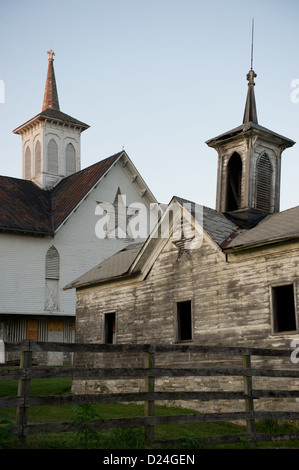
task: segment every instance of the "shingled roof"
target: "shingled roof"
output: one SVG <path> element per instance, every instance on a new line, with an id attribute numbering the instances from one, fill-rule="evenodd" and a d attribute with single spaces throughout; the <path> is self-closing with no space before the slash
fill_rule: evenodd
<path id="1" fill-rule="evenodd" d="M 249 229 L 243 229 L 237 225 L 224 214 L 216 210 L 203 206 L 201 211 L 195 211 L 196 204 L 183 198 L 175 197 L 172 199 L 175 200 L 186 208 L 190 205 L 192 215 L 200 215 L 201 220 L 197 220 L 202 226 L 205 231 L 216 244 L 225 252 L 226 250 L 243 249 L 255 245 L 266 245 L 270 243 L 275 243 L 292 239 L 299 239 L 299 206 L 282 212 L 270 215 L 263 219 L 256 227 Z M 99 264 L 66 286 L 65 289 L 78 288 L 105 282 L 109 282 L 129 276 L 133 274 L 130 270 L 142 249 L 145 243 L 133 243 Z"/>
<path id="2" fill-rule="evenodd" d="M 63 288 L 65 289 L 84 287 L 99 283 L 114 281 L 132 275 L 130 269 L 137 258 L 145 243 L 132 243 L 96 266 Z M 176 201 L 187 209 L 193 215 L 198 219 L 199 224 L 202 224 L 204 229 L 217 245 L 221 246 L 222 243 L 226 244 L 230 240 L 239 232 L 239 227 L 231 221 L 223 214 L 207 207 L 202 207 L 203 210 L 196 210 L 197 205 L 193 202 L 179 197 L 175 197 L 171 200 Z"/>
<path id="3" fill-rule="evenodd" d="M 26 129 L 30 128 L 33 123 L 37 121 L 47 121 L 49 120 L 58 124 L 64 125 L 66 124 L 75 127 L 80 128 L 82 132 L 90 127 L 86 124 L 64 113 L 59 110 L 48 108 L 40 113 L 17 128 L 13 130 L 13 133 L 18 134 L 22 134 Z"/>
<path id="4" fill-rule="evenodd" d="M 63 179 L 51 190 L 45 190 L 41 189 L 33 182 L 26 180 L 3 176 L 0 176 L 0 231 L 16 231 L 20 232 L 33 233 L 37 235 L 52 235 L 80 203 L 84 197 L 88 194 L 97 183 L 116 162 L 122 156 L 124 152 L 120 152 L 72 175 Z"/>
<path id="5" fill-rule="evenodd" d="M 205 206 L 202 206 L 202 213 L 200 210 L 194 211 L 195 215 L 202 215 L 202 220 L 197 220 L 201 225 L 202 223 L 204 229 L 212 239 L 215 243 L 221 246 L 235 234 L 239 233 L 240 229 L 232 220 L 226 217 L 223 213 Z M 195 207 L 197 204 L 193 202 L 179 197 L 175 197 L 176 201 L 188 208 L 189 204 L 191 208 L 193 204 Z"/>
<path id="6" fill-rule="evenodd" d="M 275 243 L 297 239 L 299 239 L 299 206 L 277 213 L 271 214 L 266 217 L 255 227 L 250 230 L 246 230 L 239 234 L 238 237 L 231 241 L 227 246 L 228 250 L 244 249 L 255 246 L 263 246 Z"/>
<path id="7" fill-rule="evenodd" d="M 39 233 L 40 235 L 52 233 L 51 208 L 51 201 L 50 192 L 42 190 L 30 181 L 4 176 L 0 176 L 0 231 L 17 231 Z"/>
<path id="8" fill-rule="evenodd" d="M 65 290 L 78 287 L 86 286 L 101 282 L 116 280 L 130 274 L 129 270 L 143 246 L 145 244 L 141 242 L 142 243 L 133 243 L 129 245 L 105 260 L 63 288 L 66 289 Z"/>

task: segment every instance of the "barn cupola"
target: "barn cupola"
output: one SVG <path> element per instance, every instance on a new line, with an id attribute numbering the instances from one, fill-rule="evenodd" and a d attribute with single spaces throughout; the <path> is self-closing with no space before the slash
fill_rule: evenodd
<path id="1" fill-rule="evenodd" d="M 74 173 L 81 169 L 81 133 L 90 126 L 60 111 L 54 68 L 54 53 L 51 49 L 48 53 L 48 65 L 42 110 L 39 114 L 13 131 L 13 132 L 22 136 L 22 151 L 23 155 L 22 160 L 22 179 L 31 180 L 43 189 L 50 189 L 56 185 L 61 179 Z"/>
<path id="2" fill-rule="evenodd" d="M 280 196 L 281 154 L 287 148 L 293 146 L 295 142 L 258 124 L 257 112 L 254 88 L 255 84 L 256 73 L 251 68 L 247 75 L 248 87 L 243 119 L 243 123 L 239 126 L 206 142 L 208 146 L 214 148 L 218 154 L 218 170 L 216 204 L 216 210 L 224 213 L 233 218 L 242 226 L 252 226 L 265 215 L 279 212 Z"/>

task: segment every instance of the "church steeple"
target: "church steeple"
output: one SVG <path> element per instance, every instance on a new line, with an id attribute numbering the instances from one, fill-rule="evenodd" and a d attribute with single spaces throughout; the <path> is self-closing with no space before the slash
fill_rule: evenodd
<path id="1" fill-rule="evenodd" d="M 54 66 L 53 62 L 54 62 L 53 56 L 56 54 L 51 50 L 47 52 L 49 56 L 48 61 L 48 68 L 45 88 L 43 104 L 42 111 L 50 108 L 58 111 L 60 110 L 57 90 L 55 77 Z"/>
<path id="2" fill-rule="evenodd" d="M 43 189 L 52 189 L 61 179 L 74 173 L 81 169 L 80 146 L 81 133 L 90 126 L 60 111 L 53 62 L 54 51 L 48 50 L 48 68 L 42 110 L 40 113 L 13 131 L 14 133 L 22 135 L 23 161 L 23 178 L 32 181 Z"/>

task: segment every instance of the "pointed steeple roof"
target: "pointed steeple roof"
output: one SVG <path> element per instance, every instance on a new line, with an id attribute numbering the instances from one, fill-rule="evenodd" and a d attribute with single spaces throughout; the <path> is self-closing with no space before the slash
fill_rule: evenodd
<path id="1" fill-rule="evenodd" d="M 58 111 L 60 110 L 57 90 L 55 76 L 53 61 L 54 62 L 53 56 L 55 55 L 53 49 L 47 52 L 49 56 L 48 63 L 48 68 L 45 88 L 43 104 L 42 111 L 50 108 Z"/>
<path id="2" fill-rule="evenodd" d="M 245 107 L 243 120 L 243 124 L 245 124 L 251 122 L 258 124 L 257 112 L 255 99 L 254 88 L 255 84 L 254 79 L 257 75 L 252 69 L 248 72 L 247 76 L 248 84 L 248 89 L 246 102 Z"/>
<path id="3" fill-rule="evenodd" d="M 48 62 L 48 68 L 45 88 L 42 111 L 31 119 L 12 131 L 16 134 L 21 134 L 32 128 L 32 125 L 37 121 L 45 121 L 50 120 L 59 124 L 66 124 L 75 128 L 80 129 L 81 132 L 89 128 L 89 125 L 74 118 L 60 111 L 58 96 L 53 63 L 54 61 L 53 56 L 55 55 L 53 50 L 49 50 L 48 53 L 49 57 Z"/>
<path id="4" fill-rule="evenodd" d="M 251 68 L 247 75 L 248 85 L 248 89 L 244 113 L 243 122 L 241 125 L 226 132 L 206 141 L 207 145 L 214 148 L 218 147 L 226 142 L 235 140 L 246 135 L 261 135 L 265 136 L 272 141 L 279 142 L 282 148 L 292 147 L 295 143 L 294 141 L 272 131 L 262 126 L 258 122 L 254 90 L 255 83 L 254 80 L 257 76 L 253 69 Z"/>

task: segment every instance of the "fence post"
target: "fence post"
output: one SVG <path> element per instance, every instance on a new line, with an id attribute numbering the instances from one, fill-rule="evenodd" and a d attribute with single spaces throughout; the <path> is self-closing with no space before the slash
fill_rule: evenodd
<path id="1" fill-rule="evenodd" d="M 28 406 L 26 403 L 26 398 L 29 394 L 30 388 L 30 379 L 25 378 L 23 379 L 19 379 L 18 386 L 18 396 L 23 396 L 23 406 L 17 407 L 16 412 L 16 425 L 22 426 L 21 436 L 24 440 L 25 437 L 24 428 L 28 421 Z M 27 369 L 31 368 L 32 364 L 32 358 L 31 341 L 28 341 L 24 350 L 21 351 L 21 355 L 20 366 L 21 369 Z M 27 376 L 27 372 L 25 372 L 25 377 Z"/>
<path id="2" fill-rule="evenodd" d="M 150 347 L 149 351 L 145 353 L 145 367 L 149 369 L 155 369 L 155 354 L 154 350 Z M 155 376 L 149 376 L 145 378 L 145 392 L 155 392 Z M 145 413 L 145 417 L 154 416 L 154 400 L 149 400 L 145 402 Z M 154 440 L 154 425 L 146 425 L 145 428 L 145 437 L 150 441 Z"/>
<path id="3" fill-rule="evenodd" d="M 252 418 L 249 418 L 246 422 L 247 433 L 254 434 L 255 432 L 254 408 L 254 400 L 252 397 L 252 376 L 245 376 L 244 374 L 244 392 L 247 396 L 245 400 L 245 411 L 248 412 L 252 413 Z M 243 355 L 243 368 L 246 369 L 251 369 L 251 358 L 250 354 L 246 355 Z"/>

